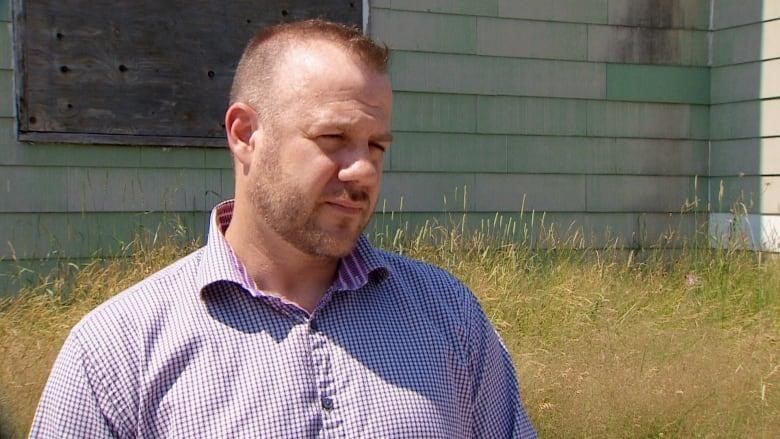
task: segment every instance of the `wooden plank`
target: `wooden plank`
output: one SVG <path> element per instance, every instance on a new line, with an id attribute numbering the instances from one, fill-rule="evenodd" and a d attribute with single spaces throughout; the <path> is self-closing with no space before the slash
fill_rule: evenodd
<path id="1" fill-rule="evenodd" d="M 671 29 L 657 29 L 638 27 L 589 25 L 587 34 L 588 54 L 588 60 L 598 62 L 674 65 L 708 66 L 708 32 L 702 31 Z"/>
<path id="2" fill-rule="evenodd" d="M 0 259 L 69 258 L 116 255 L 137 236 L 145 236 L 149 238 L 156 234 L 161 238 L 172 236 L 180 232 L 185 232 L 181 239 L 199 239 L 203 241 L 207 221 L 209 216 L 208 212 L 94 212 L 92 213 L 0 213 Z"/>
<path id="3" fill-rule="evenodd" d="M 478 96 L 477 131 L 481 133 L 498 134 L 516 134 L 573 135 L 586 135 L 588 122 L 587 115 L 588 102 L 583 100 L 566 99 L 494 96 Z"/>
<path id="4" fill-rule="evenodd" d="M 780 20 L 766 22 L 722 30 L 713 32 L 713 57 L 712 66 L 730 65 L 755 61 L 772 59 L 780 57 Z"/>
<path id="5" fill-rule="evenodd" d="M 762 99 L 770 99 L 780 97 L 780 82 L 776 80 L 780 75 L 780 59 L 762 61 L 712 68 L 712 92 L 711 103 L 715 104 Z"/>
<path id="6" fill-rule="evenodd" d="M 268 24 L 317 16 L 358 25 L 362 23 L 362 2 L 289 0 L 282 5 L 271 0 L 257 1 L 246 0 L 223 3 L 202 0 L 161 2 L 128 0 L 113 3 L 110 10 L 84 7 L 81 0 L 24 2 L 21 14 L 23 39 L 23 105 L 20 109 L 20 128 L 21 132 L 64 133 L 45 138 L 21 136 L 26 140 L 174 145 L 224 145 L 223 115 L 235 66 L 246 41 L 257 30 Z M 205 35 L 219 35 L 219 38 L 204 38 Z"/>
<path id="7" fill-rule="evenodd" d="M 221 148 L 226 147 L 226 139 L 217 137 L 197 137 L 191 136 L 185 137 L 127 134 L 108 134 L 84 132 L 80 133 L 64 132 L 41 132 L 25 131 L 18 134 L 19 141 L 30 142 L 67 143 L 100 144 L 105 145 L 147 145 L 170 146 L 201 146 Z"/>
<path id="8" fill-rule="evenodd" d="M 609 0 L 609 24 L 613 25 L 658 28 L 692 29 L 709 30 L 710 0 Z"/>
<path id="9" fill-rule="evenodd" d="M 738 2 L 731 0 L 713 0 L 713 30 L 718 30 L 751 24 L 778 18 L 780 18 L 780 6 L 777 1 L 757 0 L 742 0 Z"/>
<path id="10" fill-rule="evenodd" d="M 780 100 L 769 99 L 714 105 L 710 107 L 712 128 L 710 138 L 714 140 L 720 140 L 776 136 L 780 136 L 780 125 L 774 122 L 780 119 Z"/>
<path id="11" fill-rule="evenodd" d="M 0 70 L 0 117 L 15 117 L 15 110 L 13 96 L 14 96 L 13 79 L 13 71 L 9 70 Z"/>
<path id="12" fill-rule="evenodd" d="M 0 21 L 10 21 L 11 17 L 11 0 L 0 0 Z"/>
<path id="13" fill-rule="evenodd" d="M 706 140 L 710 137 L 709 125 L 710 107 L 702 105 L 616 102 L 591 101 L 587 102 L 587 132 L 589 136 L 698 140 Z"/>
<path id="14" fill-rule="evenodd" d="M 663 213 L 686 212 L 694 208 L 693 204 L 698 198 L 698 211 L 704 211 L 707 207 L 707 182 L 705 178 L 661 176 L 626 176 L 590 175 L 586 177 L 587 193 L 587 212 L 648 212 Z"/>
<path id="15" fill-rule="evenodd" d="M 13 69 L 13 41 L 11 27 L 11 23 L 0 21 L 0 69 Z"/>
<path id="16" fill-rule="evenodd" d="M 780 137 L 773 137 L 769 138 L 756 138 L 710 142 L 710 176 L 716 177 L 727 176 L 748 176 L 771 175 L 780 175 Z"/>
<path id="17" fill-rule="evenodd" d="M 507 141 L 506 136 L 498 135 L 488 135 L 433 133 L 395 132 L 393 144 L 385 161 L 385 170 L 390 171 L 451 172 L 507 172 Z"/>
<path id="18" fill-rule="evenodd" d="M 371 0 L 371 15 L 377 10 L 377 8 L 412 11 L 442 13 L 464 15 L 481 15 L 496 16 L 498 13 L 498 0 L 481 0 L 479 1 L 469 0 Z"/>
<path id="19" fill-rule="evenodd" d="M 66 168 L 50 167 L 39 167 L 5 166 L 0 168 L 0 208 L 0 212 L 47 212 L 66 211 L 68 202 L 67 197 L 68 180 Z"/>
<path id="20" fill-rule="evenodd" d="M 583 61 L 587 59 L 587 26 L 582 24 L 547 22 L 515 19 L 499 19 L 480 16 L 477 20 L 477 53 L 481 55 L 553 59 L 562 60 Z M 534 42 L 531 44 L 518 44 L 518 42 Z"/>
<path id="21" fill-rule="evenodd" d="M 499 13 L 500 17 L 529 19 L 538 20 L 582 23 L 606 23 L 608 18 L 608 0 L 499 0 Z"/>
<path id="22" fill-rule="evenodd" d="M 389 172 L 384 174 L 382 189 L 376 208 L 377 212 L 402 211 L 454 211 L 473 210 L 474 206 L 474 200 L 464 196 L 464 188 L 474 188 L 474 175 L 469 173 L 425 173 L 415 172 L 411 173 Z"/>
<path id="23" fill-rule="evenodd" d="M 405 91 L 515 96 L 560 97 L 603 99 L 606 95 L 606 68 L 604 64 L 568 61 L 446 54 L 436 54 L 417 52 L 395 51 L 391 62 L 390 73 L 395 91 Z"/>
<path id="24" fill-rule="evenodd" d="M 544 174 L 480 174 L 475 175 L 474 187 L 468 190 L 475 211 L 489 212 L 505 210 L 518 211 L 522 209 L 548 212 L 557 211 L 564 211 L 573 212 L 586 210 L 586 193 L 585 176 L 579 175 Z"/>
<path id="25" fill-rule="evenodd" d="M 370 19 L 371 36 L 378 41 L 383 42 L 393 49 L 400 50 L 410 50 L 432 52 L 476 53 L 476 18 L 467 16 L 412 12 L 381 9 L 371 10 Z"/>
<path id="26" fill-rule="evenodd" d="M 394 130 L 407 131 L 452 132 L 461 132 L 466 133 L 475 132 L 477 121 L 477 96 L 445 94 L 396 92 L 394 96 L 394 104 L 392 125 Z"/>
<path id="27" fill-rule="evenodd" d="M 707 142 L 703 141 L 586 137 L 546 136 L 507 136 L 507 165 L 509 172 L 528 173 L 606 174 L 631 175 L 695 175 L 704 176 L 707 172 Z"/>
<path id="28" fill-rule="evenodd" d="M 660 102 L 677 103 L 708 104 L 710 100 L 710 67 L 686 67 L 651 65 L 608 64 L 606 72 L 607 78 L 606 92 L 608 100 L 617 100 L 641 102 Z"/>
<path id="29" fill-rule="evenodd" d="M 224 188 L 208 185 L 216 185 L 221 171 L 217 169 L 175 169 L 87 168 L 68 168 L 67 211 L 75 212 L 114 211 L 207 211 L 212 207 L 206 200 L 208 193 L 221 193 Z M 210 174 L 214 174 L 213 178 L 206 178 Z"/>

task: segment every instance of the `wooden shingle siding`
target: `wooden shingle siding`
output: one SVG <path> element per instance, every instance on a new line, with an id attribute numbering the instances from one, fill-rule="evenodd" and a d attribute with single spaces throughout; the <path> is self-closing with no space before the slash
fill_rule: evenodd
<path id="1" fill-rule="evenodd" d="M 608 0 L 499 0 L 499 16 L 508 18 L 529 19 L 548 21 L 559 21 L 581 23 L 606 23 L 608 18 Z"/>
<path id="2" fill-rule="evenodd" d="M 761 137 L 776 136 L 780 135 L 780 125 L 776 121 L 780 121 L 780 100 L 773 100 L 757 100 L 715 105 L 711 106 L 711 117 L 712 123 L 711 140 L 720 140 Z"/>
<path id="3" fill-rule="evenodd" d="M 435 218 L 441 224 L 462 220 L 465 211 L 467 225 L 480 229 L 500 217 L 505 225 L 515 220 L 515 238 L 525 230 L 535 238 L 552 223 L 560 236 L 579 233 L 588 245 L 626 244 L 636 246 L 654 245 L 659 238 L 692 239 L 711 218 L 711 230 L 729 228 L 735 202 L 749 207 L 746 226 L 757 233 L 780 220 L 780 127 L 780 61 L 780 1 L 744 0 L 370 0 L 368 32 L 392 48 L 390 72 L 395 90 L 394 143 L 387 157 L 384 183 L 372 229 L 420 225 Z M 115 250 L 137 231 L 168 223 L 168 213 L 182 216 L 195 235 L 202 236 L 209 209 L 219 200 L 232 196 L 233 172 L 230 154 L 223 148 L 168 148 L 159 146 L 91 145 L 17 142 L 14 97 L 13 27 L 9 0 L 0 1 L 0 260 L 0 287 L 4 270 L 14 270 L 11 247 L 21 262 L 37 269 L 57 265 L 32 259 L 56 254 L 79 258 Z"/>
<path id="4" fill-rule="evenodd" d="M 410 50 L 432 52 L 442 52 L 468 54 L 476 54 L 476 17 L 470 16 L 422 13 L 377 9 L 372 9 L 370 13 L 370 28 L 373 38 L 385 43 L 394 50 Z"/>
<path id="5" fill-rule="evenodd" d="M 710 69 L 705 67 L 691 67 L 632 65 L 624 64 L 608 64 L 606 73 L 607 77 L 607 99 L 624 101 L 708 104 L 710 100 Z"/>
<path id="6" fill-rule="evenodd" d="M 710 136 L 711 140 L 709 197 L 712 208 L 709 231 L 716 245 L 728 245 L 733 230 L 740 230 L 747 237 L 747 243 L 757 249 L 780 251 L 780 176 L 780 144 L 777 140 L 780 135 L 780 88 L 778 78 L 780 67 L 776 59 L 780 53 L 780 3 L 772 1 L 749 0 L 742 2 L 715 0 L 713 13 L 711 88 L 711 111 Z"/>
<path id="7" fill-rule="evenodd" d="M 713 23 L 712 30 L 718 30 L 780 18 L 780 3 L 774 0 L 742 0 L 738 1 L 730 0 L 713 0 Z"/>
<path id="8" fill-rule="evenodd" d="M 399 171 L 513 173 L 611 174 L 624 175 L 689 175 L 704 176 L 707 172 L 708 145 L 706 141 L 599 137 L 538 136 L 402 132 L 396 132 L 394 144 L 386 161 L 385 171 Z M 635 160 L 637 156 L 646 157 L 646 160 Z"/>
<path id="9" fill-rule="evenodd" d="M 587 130 L 588 135 L 639 138 L 680 139 L 707 139 L 709 132 L 709 108 L 704 105 L 692 105 L 626 102 L 590 101 L 588 105 Z"/>
<path id="10" fill-rule="evenodd" d="M 688 211 L 692 208 L 688 205 L 697 198 L 701 200 L 706 199 L 707 193 L 706 186 L 702 182 L 697 186 L 696 177 L 684 176 L 659 176 L 639 175 L 627 176 L 615 175 L 603 176 L 596 175 L 587 177 L 587 211 L 596 212 L 650 212 L 655 213 Z M 707 206 L 701 205 L 699 209 L 703 209 Z"/>
<path id="11" fill-rule="evenodd" d="M 490 95 L 561 97 L 603 99 L 605 95 L 606 65 L 593 63 L 514 58 L 397 51 L 393 53 L 390 70 L 395 90 L 404 91 Z"/>
<path id="12" fill-rule="evenodd" d="M 713 60 L 712 65 L 716 67 L 760 60 L 765 60 L 780 57 L 780 20 L 772 21 L 747 25 L 716 31 L 713 41 Z"/>
<path id="13" fill-rule="evenodd" d="M 711 156 L 710 175 L 716 181 L 716 177 L 739 176 L 780 175 L 780 137 L 770 137 L 768 138 L 756 138 L 716 141 L 711 141 Z"/>
<path id="14" fill-rule="evenodd" d="M 694 29 L 707 30 L 709 26 L 709 2 L 698 0 L 608 0 L 608 24 L 613 25 L 652 28 Z"/>
<path id="15" fill-rule="evenodd" d="M 587 135 L 587 112 L 588 102 L 583 100 L 563 99 L 552 99 L 529 97 L 479 96 L 477 100 L 477 132 L 493 134 L 506 134 Z"/>
<path id="16" fill-rule="evenodd" d="M 132 240 L 138 233 L 145 232 L 167 234 L 174 233 L 174 229 L 178 224 L 198 234 L 202 234 L 206 227 L 207 217 L 200 212 L 184 211 L 170 211 L 166 212 L 141 212 L 39 213 L 0 213 L 0 242 L 13 244 L 13 255 L 20 259 L 31 259 L 62 256 L 82 258 L 93 256 L 111 256 Z"/>
<path id="17" fill-rule="evenodd" d="M 0 69 L 12 69 L 12 64 L 13 58 L 12 51 L 13 43 L 11 24 L 7 22 L 0 21 Z"/>
<path id="18" fill-rule="evenodd" d="M 589 25 L 587 29 L 588 53 L 588 60 L 595 62 L 626 63 L 673 65 L 706 66 L 708 61 L 707 31 L 672 29 L 660 29 L 633 27 Z"/>
<path id="19" fill-rule="evenodd" d="M 478 17 L 476 22 L 477 28 L 477 54 L 499 56 L 549 59 L 583 61 L 588 59 L 588 43 L 587 26 L 583 24 L 563 23 L 483 17 Z"/>
<path id="20" fill-rule="evenodd" d="M 608 227 L 607 219 L 632 218 L 616 228 L 627 239 L 650 230 L 660 233 L 665 227 L 641 227 L 637 215 L 672 215 L 690 225 L 685 215 L 706 209 L 710 125 L 709 2 L 704 0 L 660 1 L 555 0 L 479 2 L 382 0 L 371 3 L 371 34 L 394 48 L 390 74 L 397 92 L 393 124 L 396 138 L 387 163 L 382 209 L 399 209 L 412 216 L 434 211 L 469 212 L 480 217 L 494 211 L 519 214 L 520 210 L 544 212 L 551 217 L 599 214 L 601 227 Z M 452 197 L 466 193 L 465 199 L 452 203 Z M 687 227 L 685 233 L 692 237 L 697 227 Z"/>
<path id="21" fill-rule="evenodd" d="M 3 192 L 3 202 L 0 206 L 0 212 L 124 212 L 147 211 L 207 211 L 221 199 L 232 194 L 232 187 L 225 193 L 222 187 L 222 171 L 218 169 L 205 170 L 195 169 L 142 168 L 38 167 L 15 166 L 11 167 L 0 167 L 0 182 Z"/>
<path id="22" fill-rule="evenodd" d="M 5 154 L 0 154 L 0 166 L 16 165 L 86 167 L 136 168 L 143 167 L 174 168 L 214 168 L 218 169 L 229 168 L 232 164 L 229 152 L 225 149 L 176 147 L 178 148 L 162 147 L 115 145 L 87 145 L 40 143 L 17 143 L 15 139 L 14 119 L 8 117 L 0 118 L 0 145 L 13 146 L 6 149 Z"/>
<path id="23" fill-rule="evenodd" d="M 750 62 L 711 68 L 712 91 L 711 98 L 711 104 L 718 104 L 780 97 L 780 59 L 770 59 L 772 60 Z"/>
<path id="24" fill-rule="evenodd" d="M 15 113 L 13 83 L 13 70 L 0 69 L 0 117 L 6 117 L 10 118 L 15 117 Z"/>
<path id="25" fill-rule="evenodd" d="M 404 11 L 414 11 L 433 12 L 455 14 L 471 16 L 480 15 L 496 16 L 498 13 L 500 0 L 484 0 L 480 1 L 468 0 L 374 0 L 370 1 L 371 8 L 369 13 L 373 14 L 380 9 L 386 9 Z"/>

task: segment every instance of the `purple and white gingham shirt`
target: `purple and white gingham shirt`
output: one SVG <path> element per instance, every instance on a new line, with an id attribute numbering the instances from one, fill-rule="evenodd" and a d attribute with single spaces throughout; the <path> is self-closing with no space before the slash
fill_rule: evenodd
<path id="1" fill-rule="evenodd" d="M 352 253 L 341 261 L 337 277 L 311 316 L 297 306 L 257 290 L 222 235 L 232 215 L 232 200 L 214 208 L 207 245 L 102 304 L 73 328 L 52 370 L 32 426 L 31 437 L 208 438 L 262 437 L 483 438 L 536 437 L 521 401 L 513 365 L 506 350 L 473 294 L 453 276 L 431 265 L 373 248 L 363 236 Z"/>

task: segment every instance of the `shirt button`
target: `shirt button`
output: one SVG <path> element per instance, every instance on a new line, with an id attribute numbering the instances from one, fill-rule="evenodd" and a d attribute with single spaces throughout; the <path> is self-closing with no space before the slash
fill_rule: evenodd
<path id="1" fill-rule="evenodd" d="M 310 321 L 309 324 L 310 332 L 314 333 L 318 331 L 318 326 L 315 321 Z"/>
<path id="2" fill-rule="evenodd" d="M 321 405 L 324 410 L 329 411 L 333 409 L 333 402 L 331 398 L 327 397 L 321 397 Z"/>

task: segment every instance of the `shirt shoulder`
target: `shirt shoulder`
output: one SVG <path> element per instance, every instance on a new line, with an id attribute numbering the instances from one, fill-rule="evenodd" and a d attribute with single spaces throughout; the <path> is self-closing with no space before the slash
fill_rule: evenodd
<path id="1" fill-rule="evenodd" d="M 102 328 L 106 325 L 126 325 L 141 326 L 145 324 L 152 324 L 156 320 L 163 317 L 159 314 L 178 303 L 191 301 L 193 297 L 197 298 L 196 277 L 203 249 L 200 249 L 178 260 L 119 293 L 98 306 L 83 317 L 79 323 L 73 328 L 72 332 L 87 332 L 96 327 Z"/>
<path id="2" fill-rule="evenodd" d="M 194 312 L 197 307 L 199 296 L 196 286 L 196 276 L 203 249 L 199 249 L 144 279 L 101 304 L 84 316 L 70 331 L 69 340 L 81 346 L 85 358 L 92 363 L 94 370 L 105 374 L 104 380 L 133 380 L 132 375 L 137 372 L 144 354 L 145 346 L 165 328 L 170 326 L 177 318 L 186 318 L 185 314 Z M 68 349 L 68 342 L 62 349 Z"/>
<path id="3" fill-rule="evenodd" d="M 484 329 L 487 320 L 480 302 L 471 289 L 450 272 L 431 263 L 382 250 L 377 250 L 377 256 L 383 260 L 388 273 L 385 279 L 379 284 L 380 294 L 391 296 L 393 301 L 406 313 L 417 316 L 419 320 L 426 322 L 430 331 L 438 332 L 442 340 L 448 340 L 456 346 L 461 355 L 468 355 L 474 331 Z"/>
<path id="4" fill-rule="evenodd" d="M 395 287 L 401 289 L 421 302 L 456 310 L 465 311 L 465 308 L 480 307 L 478 300 L 470 288 L 450 272 L 440 267 L 428 262 L 383 250 L 376 249 L 377 255 L 384 261 L 388 271 L 387 279 Z"/>

